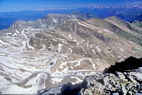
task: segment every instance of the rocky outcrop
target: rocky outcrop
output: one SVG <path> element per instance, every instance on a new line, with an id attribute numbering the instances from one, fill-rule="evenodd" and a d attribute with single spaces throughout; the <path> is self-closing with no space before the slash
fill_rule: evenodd
<path id="1" fill-rule="evenodd" d="M 110 66 L 110 67 L 105 69 L 104 72 L 105 73 L 114 73 L 115 75 L 116 71 L 119 72 L 128 72 L 132 70 L 139 69 L 137 68 L 142 67 L 142 58 L 138 59 L 133 57 L 130 57 L 124 61 L 120 62 L 118 62 L 114 65 Z"/>
<path id="2" fill-rule="evenodd" d="M 138 59 L 133 57 L 130 57 L 124 61 L 112 66 L 106 71 L 108 72 L 102 73 L 96 73 L 96 74 L 91 76 L 87 76 L 81 84 L 71 85 L 73 84 L 66 84 L 61 86 L 57 88 L 53 88 L 46 90 L 42 90 L 38 92 L 38 95 L 51 95 L 49 94 L 56 95 L 141 95 L 142 93 L 142 67 L 139 67 L 142 65 L 137 65 L 138 64 L 142 64 L 142 59 Z M 58 89 L 59 92 L 55 93 L 54 90 L 56 91 Z M 118 66 L 118 68 L 113 68 L 116 66 L 116 67 Z M 127 73 L 126 71 L 127 69 Z M 136 61 L 136 64 L 135 63 Z M 128 66 L 130 67 L 127 67 Z"/>

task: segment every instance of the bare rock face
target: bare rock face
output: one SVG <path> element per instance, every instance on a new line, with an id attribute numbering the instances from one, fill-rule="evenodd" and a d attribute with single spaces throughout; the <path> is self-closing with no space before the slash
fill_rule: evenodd
<path id="1" fill-rule="evenodd" d="M 85 77 L 89 75 L 93 75 L 97 72 L 102 72 L 106 68 L 113 64 L 117 61 L 121 61 L 130 56 L 141 57 L 142 55 L 142 46 L 141 48 L 142 40 L 142 28 L 136 25 L 121 20 L 115 17 L 112 17 L 104 19 L 80 19 L 81 17 L 76 16 L 72 14 L 50 14 L 44 18 L 34 21 L 27 21 L 29 22 L 22 21 L 18 21 L 9 28 L 2 31 L 0 31 L 0 81 L 2 81 L 0 84 L 0 91 L 3 94 L 34 94 L 40 89 L 56 87 L 63 84 L 70 82 L 74 84 L 82 82 Z M 18 92 L 14 90 L 19 89 Z"/>

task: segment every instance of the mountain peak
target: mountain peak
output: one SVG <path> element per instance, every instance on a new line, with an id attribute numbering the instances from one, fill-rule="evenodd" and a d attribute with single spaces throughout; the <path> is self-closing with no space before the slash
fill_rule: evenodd
<path id="1" fill-rule="evenodd" d="M 126 22 L 121 19 L 115 16 L 112 16 L 104 19 L 107 21 L 111 21 L 122 22 Z"/>

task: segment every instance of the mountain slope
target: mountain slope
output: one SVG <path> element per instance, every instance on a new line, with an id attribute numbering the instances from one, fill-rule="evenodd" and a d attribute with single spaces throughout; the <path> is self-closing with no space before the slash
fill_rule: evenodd
<path id="1" fill-rule="evenodd" d="M 91 76 L 87 76 L 84 80 L 83 82 L 74 85 L 70 83 L 66 84 L 56 87 L 48 89 L 43 89 L 37 92 L 39 93 L 36 94 L 41 95 L 48 95 L 52 94 L 57 95 L 94 95 L 130 95 L 128 94 L 138 95 L 142 94 L 142 89 L 141 91 L 142 84 L 141 86 L 142 80 L 142 71 L 141 66 L 142 68 L 141 61 L 142 63 L 142 58 L 138 59 L 133 57 L 130 57 L 125 60 L 125 61 L 117 63 L 116 64 L 111 66 L 103 73 L 97 73 Z"/>
<path id="2" fill-rule="evenodd" d="M 34 21 L 29 21 L 27 22 L 23 21 L 19 21 L 14 24 L 9 28 L 2 31 L 0 31 L 0 64 L 0 81 L 2 81 L 0 88 L 0 92 L 3 94 L 34 94 L 41 89 L 54 87 L 68 82 L 77 83 L 82 81 L 87 75 L 91 75 L 102 71 L 106 68 L 113 64 L 117 61 L 121 61 L 130 56 L 142 57 L 142 51 L 141 42 L 142 44 L 141 33 L 142 28 L 127 22 L 125 22 L 115 17 L 104 19 L 79 19 L 75 15 L 59 14 L 51 14 L 44 18 Z M 19 92 L 13 92 L 17 89 L 19 89 Z M 134 29 L 130 28 L 134 26 Z M 129 25 L 131 27 L 126 27 Z"/>

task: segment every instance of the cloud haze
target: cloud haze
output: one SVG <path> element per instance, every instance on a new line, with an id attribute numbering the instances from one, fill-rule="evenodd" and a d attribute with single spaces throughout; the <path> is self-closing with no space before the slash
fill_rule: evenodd
<path id="1" fill-rule="evenodd" d="M 135 2 L 142 2 L 141 0 L 0 0 L 0 11 L 13 11 L 28 10 L 42 9 L 55 8 L 53 9 L 58 8 L 74 8 L 85 7 L 89 7 L 94 5 L 98 6 L 97 5 L 99 6 L 100 5 L 114 5 L 118 4 L 116 5 L 123 4 L 135 4 Z"/>

